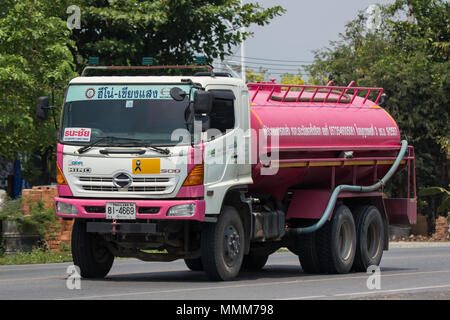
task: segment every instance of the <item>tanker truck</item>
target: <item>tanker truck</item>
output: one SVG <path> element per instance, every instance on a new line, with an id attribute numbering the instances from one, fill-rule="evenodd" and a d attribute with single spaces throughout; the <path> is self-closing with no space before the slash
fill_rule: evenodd
<path id="1" fill-rule="evenodd" d="M 309 273 L 332 273 L 365 272 L 369 266 L 379 265 L 384 251 L 389 249 L 389 223 L 411 224 L 416 220 L 414 149 L 401 139 L 399 128 L 390 114 L 382 107 L 385 99 L 382 88 L 356 87 L 354 81 L 344 88 L 331 83 L 322 86 L 290 85 L 267 82 L 245 84 L 242 80 L 209 69 L 189 76 L 133 76 L 128 75 L 89 76 L 85 73 L 71 80 L 66 90 L 57 137 L 57 179 L 58 195 L 53 201 L 57 217 L 74 220 L 71 244 L 74 263 L 84 278 L 103 278 L 110 271 L 115 257 L 131 257 L 146 261 L 169 261 L 184 259 L 186 266 L 193 271 L 204 271 L 210 280 L 233 280 L 242 269 L 257 270 L 263 268 L 271 254 L 284 247 L 298 256 L 302 271 Z M 383 189 L 394 175 L 402 179 L 404 187 L 395 198 L 388 198 Z M 50 109 L 48 97 L 40 97 L 37 106 L 37 118 L 46 119 Z M 106 66 L 97 69 L 120 69 Z"/>

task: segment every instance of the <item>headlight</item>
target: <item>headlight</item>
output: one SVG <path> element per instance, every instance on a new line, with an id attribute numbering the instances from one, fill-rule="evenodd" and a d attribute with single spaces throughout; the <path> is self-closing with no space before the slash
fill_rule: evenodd
<path id="1" fill-rule="evenodd" d="M 59 202 L 56 203 L 56 207 L 59 214 L 66 214 L 77 215 L 78 213 L 76 207 L 71 204 L 57 201 Z"/>
<path id="2" fill-rule="evenodd" d="M 167 214 L 167 216 L 190 216 L 194 215 L 196 205 L 194 204 L 182 204 L 184 205 L 179 205 L 171 207 L 168 211 Z"/>

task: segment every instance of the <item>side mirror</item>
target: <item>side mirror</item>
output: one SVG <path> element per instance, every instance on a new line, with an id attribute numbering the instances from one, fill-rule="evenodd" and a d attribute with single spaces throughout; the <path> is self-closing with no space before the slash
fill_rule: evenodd
<path id="1" fill-rule="evenodd" d="M 212 93 L 205 91 L 196 91 L 194 94 L 194 110 L 195 114 L 208 114 L 210 113 L 212 109 L 213 97 Z"/>
<path id="2" fill-rule="evenodd" d="M 47 120 L 48 116 L 49 102 L 49 97 L 45 96 L 41 97 L 39 97 L 38 100 L 36 108 L 36 117 L 41 120 Z"/>
<path id="3" fill-rule="evenodd" d="M 186 92 L 181 89 L 177 87 L 172 87 L 170 91 L 170 96 L 176 101 L 183 101 L 185 98 L 187 94 Z"/>

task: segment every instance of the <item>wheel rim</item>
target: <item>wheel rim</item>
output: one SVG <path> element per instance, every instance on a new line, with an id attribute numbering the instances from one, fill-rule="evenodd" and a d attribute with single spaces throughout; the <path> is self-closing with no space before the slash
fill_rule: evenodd
<path id="1" fill-rule="evenodd" d="M 225 229 L 223 245 L 224 253 L 224 260 L 229 267 L 233 266 L 238 259 L 240 250 L 240 237 L 238 232 L 235 227 L 230 225 Z"/>
<path id="2" fill-rule="evenodd" d="M 370 258 L 372 259 L 376 257 L 379 251 L 381 242 L 380 228 L 378 224 L 377 224 L 375 220 L 374 220 L 368 225 L 366 244 L 367 242 L 367 251 Z"/>
<path id="3" fill-rule="evenodd" d="M 338 248 L 338 252 L 340 257 L 343 261 L 350 259 L 352 253 L 353 247 L 352 236 L 352 232 L 350 223 L 346 221 L 341 226 L 339 232 Z"/>

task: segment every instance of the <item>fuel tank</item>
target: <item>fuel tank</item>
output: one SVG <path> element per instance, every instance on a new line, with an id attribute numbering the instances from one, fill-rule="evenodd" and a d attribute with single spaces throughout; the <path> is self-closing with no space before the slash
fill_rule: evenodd
<path id="1" fill-rule="evenodd" d="M 255 191 L 282 195 L 289 188 L 329 188 L 339 184 L 371 184 L 386 173 L 400 147 L 400 133 L 396 122 L 388 112 L 377 104 L 382 96 L 383 89 L 379 88 L 337 87 L 332 85 L 322 86 L 301 86 L 281 85 L 273 83 L 249 84 L 252 137 L 252 142 L 257 148 L 257 159 L 253 160 L 252 175 L 254 183 L 250 188 Z"/>

